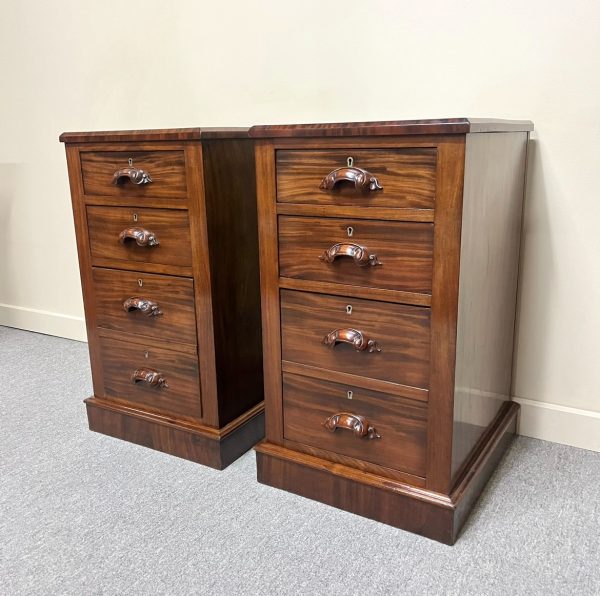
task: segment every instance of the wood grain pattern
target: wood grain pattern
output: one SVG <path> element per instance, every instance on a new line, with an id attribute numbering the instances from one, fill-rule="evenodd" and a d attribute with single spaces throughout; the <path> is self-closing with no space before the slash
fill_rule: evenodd
<path id="1" fill-rule="evenodd" d="M 331 296 L 283 290 L 281 290 L 281 303 L 282 356 L 284 360 L 362 376 L 416 387 L 427 388 L 429 383 L 430 325 L 430 311 L 426 308 Z M 359 329 L 378 342 L 382 352 L 358 352 L 348 345 L 340 345 L 334 348 L 326 346 L 322 343 L 323 338 L 334 329 L 349 326 Z M 352 305 L 352 314 L 347 314 L 347 305 Z"/>
<path id="2" fill-rule="evenodd" d="M 375 149 L 342 149 L 312 150 L 277 150 L 276 155 L 277 179 L 277 200 L 281 202 L 343 206 L 359 206 L 363 208 L 409 208 L 430 209 L 434 207 L 435 192 L 436 150 L 426 148 Z M 322 181 L 331 171 L 346 165 L 349 156 L 353 161 L 354 165 L 366 170 L 377 178 L 382 190 L 358 192 L 352 184 L 341 183 L 333 190 L 325 190 L 319 187 Z"/>
<path id="3" fill-rule="evenodd" d="M 355 387 L 284 373 L 283 378 L 284 438 L 394 469 L 402 470 L 418 476 L 423 476 L 426 470 L 426 409 L 420 403 Z M 348 412 L 365 417 L 382 438 L 378 439 L 357 438 L 353 433 L 341 429 L 331 432 L 322 425 L 326 418 L 337 412 Z M 352 399 L 348 399 L 347 392 L 352 390 Z"/>
<path id="4" fill-rule="evenodd" d="M 97 315 L 97 325 L 103 328 L 141 335 L 162 340 L 168 340 L 195 345 L 196 341 L 194 296 L 192 279 L 99 268 L 93 268 L 93 289 Z M 159 305 L 162 314 L 158 316 L 149 316 L 140 312 L 126 312 L 123 308 L 124 301 L 133 296 L 141 296 L 154 301 Z"/>
<path id="5" fill-rule="evenodd" d="M 431 293 L 433 243 L 434 229 L 432 224 L 373 221 L 327 218 L 311 218 L 279 216 L 279 258 L 280 276 L 285 277 L 342 284 L 350 286 L 358 286 L 427 294 Z M 357 244 L 368 249 L 369 253 L 377 256 L 382 265 L 374 267 L 357 267 L 351 258 L 339 257 L 332 263 L 324 262 L 318 258 L 333 245 L 342 242 L 348 242 Z M 348 231 L 349 226 L 353 230 L 350 238 Z"/>
<path id="6" fill-rule="evenodd" d="M 190 267 L 192 263 L 192 255 L 189 217 L 185 211 L 169 210 L 102 207 L 98 206 L 87 206 L 88 231 L 93 265 L 105 265 L 98 260 L 104 259 L 115 263 L 118 268 L 137 269 L 137 263 L 145 263 L 149 265 L 162 265 L 182 267 Z M 137 225 L 153 232 L 161 244 L 153 247 L 140 247 L 134 241 L 123 245 L 118 241 L 121 231 L 133 225 Z"/>
<path id="7" fill-rule="evenodd" d="M 147 197 L 166 198 L 186 201 L 187 195 L 184 152 L 180 150 L 167 151 L 163 150 L 154 151 L 84 151 L 80 152 L 81 168 L 85 195 L 116 196 L 120 197 L 133 196 L 140 200 L 139 206 L 143 206 L 143 199 Z M 128 166 L 130 158 L 135 168 L 143 170 L 150 175 L 152 181 L 146 184 L 137 185 L 127 181 L 121 184 L 115 185 L 113 179 L 114 173 Z"/>
<path id="8" fill-rule="evenodd" d="M 60 135 L 59 140 L 64 143 L 82 143 L 133 142 L 138 143 L 160 141 L 191 141 L 204 139 L 225 138 L 246 138 L 248 134 L 248 127 L 206 127 L 202 128 L 188 128 L 133 130 L 77 132 L 65 132 Z"/>
<path id="9" fill-rule="evenodd" d="M 151 410 L 182 416 L 201 418 L 201 408 L 198 363 L 197 358 L 163 348 L 154 341 L 149 341 L 146 346 L 135 345 L 106 338 L 100 338 L 100 346 L 104 375 L 104 397 L 117 398 L 142 405 Z M 169 387 L 151 387 L 143 383 L 134 384 L 131 379 L 135 371 L 141 368 L 151 369 L 162 373 Z"/>
<path id="10" fill-rule="evenodd" d="M 247 139 L 205 141 L 202 146 L 209 261 L 211 273 L 212 306 L 219 421 L 220 426 L 228 423 L 256 404 L 263 401 L 263 383 L 261 313 L 259 282 L 258 243 L 254 149 L 252 142 Z"/>
<path id="11" fill-rule="evenodd" d="M 467 133 L 484 132 L 533 131 L 533 122 L 525 120 L 509 120 L 485 118 L 449 118 L 447 119 L 435 119 L 342 123 L 260 125 L 251 127 L 249 132 L 250 136 L 255 138 L 306 137 L 341 137 L 391 135 L 392 136 L 415 135 L 463 134 Z"/>
<path id="12" fill-rule="evenodd" d="M 427 488 L 445 494 L 450 490 L 450 473 L 452 445 L 452 430 L 456 334 L 456 321 L 458 306 L 458 284 L 460 265 L 460 238 L 465 148 L 465 137 L 452 137 L 438 147 L 438 189 L 435 228 L 431 326 L 431 374 L 429 400 L 428 454 Z"/>
<path id="13" fill-rule="evenodd" d="M 465 184 L 462 216 L 458 320 L 457 325 L 456 372 L 455 380 L 452 473 L 454 478 L 471 451 L 505 402 L 510 399 L 513 345 L 522 209 L 524 192 L 527 133 L 510 133 L 501 135 L 491 134 L 468 135 L 466 143 Z M 487 218 L 495 223 L 490 226 L 482 226 L 481 222 Z"/>

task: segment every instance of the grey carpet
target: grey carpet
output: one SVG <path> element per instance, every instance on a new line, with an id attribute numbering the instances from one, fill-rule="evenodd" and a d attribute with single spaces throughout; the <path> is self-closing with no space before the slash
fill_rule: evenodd
<path id="1" fill-rule="evenodd" d="M 485 491 L 456 546 L 450 547 L 256 483 L 254 455 L 251 451 L 222 473 L 88 431 L 82 399 L 91 393 L 86 344 L 0 327 L 0 589 L 2 594 L 215 594 L 343 594 L 488 595 L 503 594 L 556 595 L 600 595 L 600 454 L 526 438 L 518 438 Z"/>

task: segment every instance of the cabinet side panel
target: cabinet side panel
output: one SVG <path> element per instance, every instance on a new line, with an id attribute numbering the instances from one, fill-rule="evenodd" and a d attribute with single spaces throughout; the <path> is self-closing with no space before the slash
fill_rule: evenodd
<path id="1" fill-rule="evenodd" d="M 510 399 L 514 326 L 527 141 L 528 133 L 482 133 L 466 135 L 465 184 L 463 202 L 456 357 L 452 467 L 453 479 L 506 400 Z"/>
<path id="2" fill-rule="evenodd" d="M 255 169 L 253 142 L 247 139 L 226 139 L 203 142 L 203 156 L 206 208 L 211 276 L 212 300 L 218 399 L 219 427 L 224 426 L 263 400 L 263 381 L 257 222 Z"/>

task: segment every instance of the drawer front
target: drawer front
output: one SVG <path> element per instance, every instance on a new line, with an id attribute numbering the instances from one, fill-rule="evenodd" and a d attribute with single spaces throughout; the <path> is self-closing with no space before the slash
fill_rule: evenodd
<path id="1" fill-rule="evenodd" d="M 284 437 L 289 440 L 415 475 L 424 477 L 426 473 L 426 437 L 427 433 L 426 408 L 415 402 L 386 394 L 286 373 L 283 378 Z M 348 399 L 348 391 L 352 391 L 352 399 Z"/>
<path id="2" fill-rule="evenodd" d="M 169 340 L 192 345 L 196 345 L 196 327 L 193 280 L 184 278 L 98 268 L 93 268 L 94 294 L 96 306 L 97 325 L 103 328 L 152 337 L 161 340 Z"/>
<path id="3" fill-rule="evenodd" d="M 429 385 L 430 339 L 430 309 L 420 307 L 294 291 L 281 290 L 282 360 L 426 389 Z"/>
<path id="4" fill-rule="evenodd" d="M 158 209 L 142 209 L 114 207 L 87 206 L 87 214 L 90 244 L 93 265 L 101 264 L 96 259 L 106 259 L 119 262 L 124 268 L 126 261 L 130 263 L 128 268 L 135 268 L 135 262 L 189 267 L 192 263 L 190 229 L 187 211 Z M 140 243 L 133 237 L 136 230 L 150 232 L 159 243 L 152 245 L 153 241 L 148 235 L 140 235 Z M 124 233 L 124 243 L 119 239 Z"/>
<path id="5" fill-rule="evenodd" d="M 105 396 L 123 399 L 163 413 L 193 417 L 201 417 L 201 406 L 198 364 L 195 356 L 158 347 L 152 342 L 146 346 L 101 337 L 100 343 L 105 392 Z M 167 384 L 153 383 L 151 378 L 134 382 L 136 371 L 139 377 L 144 377 L 144 372 L 157 373 L 156 380 L 163 379 Z"/>
<path id="6" fill-rule="evenodd" d="M 279 216 L 279 253 L 280 275 L 285 277 L 337 283 L 354 286 L 363 286 L 427 294 L 431 294 L 434 226 L 429 223 L 411 223 L 345 219 Z"/>
<path id="7" fill-rule="evenodd" d="M 277 187 L 277 200 L 281 202 L 323 205 L 399 208 L 412 208 L 433 209 L 435 200 L 437 152 L 435 148 L 398 148 L 394 149 L 337 149 L 315 150 L 277 150 L 276 155 Z M 357 168 L 367 171 L 366 190 L 352 180 L 358 172 Z M 369 190 L 369 181 L 374 175 L 381 189 Z M 324 178 L 339 168 L 343 169 L 330 176 L 326 186 L 333 184 L 333 188 L 321 188 Z M 352 169 L 347 167 L 350 156 L 353 162 Z"/>
<path id="8" fill-rule="evenodd" d="M 162 151 L 119 151 L 93 152 L 81 151 L 80 158 L 84 190 L 85 195 L 107 196 L 169 198 L 185 200 L 187 193 L 184 152 L 180 150 Z M 135 172 L 130 169 L 143 170 L 150 178 L 149 182 L 135 183 Z M 115 179 L 117 173 L 121 174 Z"/>

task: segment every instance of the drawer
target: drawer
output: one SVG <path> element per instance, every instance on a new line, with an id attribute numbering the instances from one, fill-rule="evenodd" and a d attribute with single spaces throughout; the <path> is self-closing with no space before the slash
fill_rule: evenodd
<path id="1" fill-rule="evenodd" d="M 284 434 L 285 439 L 422 477 L 426 476 L 427 415 L 426 408 L 416 402 L 395 396 L 297 375 L 283 374 L 283 400 Z M 353 399 L 347 399 L 350 390 Z"/>
<path id="2" fill-rule="evenodd" d="M 191 267 L 192 262 L 190 229 L 187 211 L 159 209 L 142 209 L 118 207 L 87 206 L 87 214 L 90 245 L 93 265 L 104 265 L 101 259 L 116 262 L 121 266 L 127 268 L 135 268 L 135 263 L 145 263 L 186 267 Z M 138 240 L 133 236 L 139 234 Z"/>
<path id="3" fill-rule="evenodd" d="M 120 398 L 163 413 L 193 417 L 201 417 L 201 406 L 199 377 L 197 357 L 156 346 L 152 341 L 145 345 L 141 345 L 100 337 L 100 346 L 103 374 L 105 397 Z M 135 373 L 140 380 L 134 382 Z M 166 384 L 160 383 L 162 379 Z"/>
<path id="4" fill-rule="evenodd" d="M 282 360 L 396 383 L 413 387 L 429 389 L 430 337 L 430 309 L 421 307 L 287 290 L 281 290 Z"/>
<path id="5" fill-rule="evenodd" d="M 84 191 L 85 195 L 107 196 L 168 198 L 185 200 L 187 193 L 184 152 L 180 150 L 161 150 L 159 151 L 80 151 L 80 160 Z M 140 169 L 149 176 L 149 181 L 136 183 L 136 173 L 140 181 Z"/>
<path id="6" fill-rule="evenodd" d="M 431 294 L 434 226 L 430 223 L 396 222 L 345 219 L 279 216 L 279 270 L 282 277 L 337 283 L 354 286 L 363 286 L 427 294 Z"/>
<path id="7" fill-rule="evenodd" d="M 323 205 L 399 208 L 433 209 L 435 200 L 437 150 L 433 148 L 391 148 L 387 149 L 336 149 L 314 150 L 278 150 L 276 154 L 277 198 L 278 202 Z M 355 180 L 361 169 L 367 172 L 365 188 L 361 185 L 361 179 Z M 370 179 L 376 177 L 380 189 L 370 190 Z M 348 167 L 348 158 L 352 158 L 352 168 Z"/>
<path id="8" fill-rule="evenodd" d="M 161 340 L 169 340 L 192 345 L 196 345 L 196 327 L 193 279 L 115 270 L 111 269 L 93 268 L 94 293 L 97 325 L 103 328 L 152 337 Z"/>

